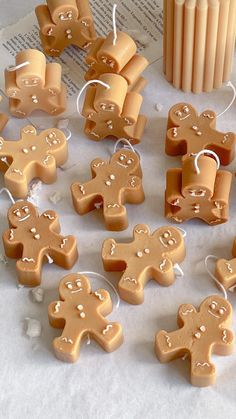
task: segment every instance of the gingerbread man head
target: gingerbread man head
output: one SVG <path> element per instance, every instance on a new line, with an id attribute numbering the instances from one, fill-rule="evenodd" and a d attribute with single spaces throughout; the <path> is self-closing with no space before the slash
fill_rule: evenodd
<path id="1" fill-rule="evenodd" d="M 174 125 L 179 126 L 184 125 L 186 120 L 189 124 L 189 121 L 198 117 L 198 115 L 196 111 L 190 104 L 186 103 L 178 103 L 172 107 L 169 113 L 169 117 Z"/>
<path id="2" fill-rule="evenodd" d="M 33 49 L 28 49 L 21 52 L 16 55 L 16 66 L 17 66 L 25 62 L 29 63 L 23 67 L 16 70 L 15 75 L 16 81 L 16 85 L 21 89 L 36 87 L 44 87 L 45 83 L 46 63 L 46 59 L 43 53 L 37 50 Z M 9 94 L 9 91 L 6 92 Z"/>
<path id="3" fill-rule="evenodd" d="M 155 233 L 155 236 L 158 237 L 161 247 L 162 252 L 165 253 L 171 254 L 172 252 L 174 253 L 182 246 L 183 240 L 183 235 L 181 231 L 179 229 L 171 227 L 167 226 L 169 227 L 162 227 L 158 229 Z"/>
<path id="4" fill-rule="evenodd" d="M 118 151 L 114 154 L 113 155 L 111 159 L 111 164 L 119 166 L 125 169 L 127 169 L 127 172 L 132 173 L 133 173 L 138 169 L 140 165 L 140 161 L 139 157 L 136 153 L 131 150 L 126 149 L 122 148 L 124 149 Z"/>
<path id="5" fill-rule="evenodd" d="M 21 225 L 30 218 L 34 218 L 38 215 L 34 205 L 27 201 L 18 201 L 8 210 L 8 214 L 9 224 L 13 227 L 17 227 Z"/>
<path id="6" fill-rule="evenodd" d="M 75 297 L 79 295 L 88 294 L 91 292 L 91 287 L 89 282 L 87 278 L 86 277 L 79 274 L 70 274 L 72 275 L 68 275 L 62 279 L 60 283 L 59 290 L 60 295 L 63 300 L 73 299 Z"/>
<path id="7" fill-rule="evenodd" d="M 56 24 L 60 22 L 67 21 L 74 21 L 78 19 L 79 18 L 79 14 L 78 3 L 76 0 L 67 0 L 66 2 L 63 0 L 56 1 L 54 0 L 47 0 L 49 10 L 50 10 L 51 17 L 54 23 Z"/>
<path id="8" fill-rule="evenodd" d="M 200 308 L 200 312 L 207 318 L 211 321 L 213 320 L 217 323 L 221 324 L 229 320 L 232 316 L 232 308 L 228 301 L 226 300 L 222 297 L 218 295 L 215 295 L 208 298 L 201 304 Z"/>

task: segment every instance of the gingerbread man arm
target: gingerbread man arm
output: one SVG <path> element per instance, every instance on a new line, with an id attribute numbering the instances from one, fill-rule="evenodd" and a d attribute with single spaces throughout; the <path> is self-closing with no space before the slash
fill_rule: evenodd
<path id="1" fill-rule="evenodd" d="M 163 363 L 171 361 L 186 354 L 190 354 L 191 344 L 191 340 L 187 341 L 185 331 L 184 333 L 182 329 L 169 333 L 164 330 L 160 331 L 156 334 L 155 343 L 155 348 L 156 354 L 159 360 Z"/>
<path id="2" fill-rule="evenodd" d="M 15 228 L 11 228 L 13 229 L 8 229 L 4 231 L 3 236 L 3 243 L 5 251 L 6 256 L 12 258 L 17 258 L 21 257 L 22 253 L 22 237 L 18 234 L 18 230 Z"/>
<path id="3" fill-rule="evenodd" d="M 48 308 L 48 311 L 49 321 L 52 327 L 57 328 L 63 328 L 65 324 L 65 315 L 66 303 L 63 301 L 55 301 L 51 302 Z"/>
<path id="4" fill-rule="evenodd" d="M 124 244 L 118 243 L 113 239 L 108 239 L 104 241 L 102 251 L 102 258 L 104 267 L 106 271 L 122 271 L 126 269 L 126 265 L 127 253 L 129 250 L 129 244 Z"/>
<path id="5" fill-rule="evenodd" d="M 231 260 L 221 259 L 217 260 L 215 273 L 217 278 L 223 285 L 226 289 L 228 289 L 232 287 L 236 284 L 236 260 L 235 258 Z"/>
<path id="6" fill-rule="evenodd" d="M 218 331 L 216 339 L 216 343 L 214 344 L 213 351 L 215 354 L 222 355 L 229 355 L 233 353 L 234 349 L 235 336 L 232 330 L 222 327 L 220 327 Z"/>
<path id="7" fill-rule="evenodd" d="M 49 9 L 47 5 L 40 5 L 35 8 L 35 12 L 37 17 L 41 33 L 46 36 L 48 36 L 48 33 L 53 33 L 53 30 L 55 27 L 56 26 L 51 17 L 51 15 Z"/>
<path id="8" fill-rule="evenodd" d="M 98 158 L 94 159 L 91 163 L 90 167 L 91 167 L 92 176 L 94 177 L 100 172 L 101 168 L 104 168 L 104 166 L 108 166 L 109 164 L 105 161 L 103 159 Z"/>
<path id="9" fill-rule="evenodd" d="M 136 176 L 130 175 L 127 180 L 127 182 L 125 188 L 125 192 L 127 192 L 127 197 L 126 202 L 134 204 L 136 203 L 140 203 L 141 202 L 140 198 L 140 194 L 143 198 L 143 200 L 145 199 L 142 182 L 142 180 L 140 177 Z"/>
<path id="10" fill-rule="evenodd" d="M 179 327 L 183 327 L 187 322 L 192 320 L 197 313 L 197 311 L 195 307 L 193 305 L 189 304 L 182 304 L 179 308 L 178 313 L 177 320 Z"/>

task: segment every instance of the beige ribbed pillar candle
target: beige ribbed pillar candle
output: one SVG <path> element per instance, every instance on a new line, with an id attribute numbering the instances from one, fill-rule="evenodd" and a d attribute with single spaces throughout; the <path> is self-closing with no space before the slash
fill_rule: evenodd
<path id="1" fill-rule="evenodd" d="M 222 84 L 230 79 L 235 42 L 236 26 L 236 0 L 164 0 L 164 35 L 163 40 L 164 68 L 164 72 L 168 81 L 172 83 L 174 87 L 189 92 L 199 93 L 203 91 L 209 92 L 216 88 L 220 88 Z"/>

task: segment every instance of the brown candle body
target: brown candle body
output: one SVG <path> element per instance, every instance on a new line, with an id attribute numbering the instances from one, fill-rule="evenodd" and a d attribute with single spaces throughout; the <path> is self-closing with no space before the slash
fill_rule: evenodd
<path id="1" fill-rule="evenodd" d="M 163 40 L 164 44 L 163 48 L 164 54 L 164 72 L 168 81 L 173 84 L 173 86 L 186 92 L 193 91 L 194 93 L 209 92 L 216 88 L 220 88 L 222 84 L 230 79 L 235 41 L 236 25 L 236 0 L 164 0 L 164 36 Z"/>

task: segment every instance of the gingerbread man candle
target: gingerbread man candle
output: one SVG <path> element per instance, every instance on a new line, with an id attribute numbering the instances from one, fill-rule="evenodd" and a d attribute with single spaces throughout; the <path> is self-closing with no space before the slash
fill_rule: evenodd
<path id="1" fill-rule="evenodd" d="M 37 50 L 29 49 L 20 52 L 16 56 L 16 67 L 10 68 L 5 70 L 5 85 L 6 93 L 9 98 L 9 103 L 10 111 L 15 117 L 24 118 L 28 116 L 35 110 L 42 110 L 53 116 L 59 115 L 66 110 L 66 88 L 61 80 L 62 72 L 61 65 L 57 63 L 52 63 L 46 64 L 46 59 L 43 53 Z"/>
<path id="2" fill-rule="evenodd" d="M 53 346 L 56 357 L 61 360 L 67 362 L 76 362 L 79 356 L 80 346 L 83 337 L 89 334 L 105 351 L 110 352 L 114 351 L 122 344 L 123 340 L 122 328 L 119 323 L 109 322 L 104 317 L 112 312 L 112 304 L 110 296 L 106 290 L 102 289 L 92 292 L 88 278 L 80 274 L 70 274 L 61 280 L 59 287 L 60 300 L 50 303 L 48 311 L 50 324 L 55 328 L 63 329 L 62 335 L 54 340 Z"/>
<path id="3" fill-rule="evenodd" d="M 105 271 L 121 271 L 123 273 L 118 286 L 121 298 L 131 304 L 142 304 L 144 300 L 144 288 L 147 282 L 152 278 L 161 285 L 166 286 L 170 286 L 175 280 L 174 265 L 183 261 L 185 257 L 185 246 L 183 236 L 179 229 L 171 227 L 162 227 L 151 234 L 149 227 L 145 224 L 140 224 L 135 227 L 133 233 L 133 241 L 129 243 L 118 243 L 113 239 L 105 240 L 102 251 L 102 258 Z"/>
<path id="4" fill-rule="evenodd" d="M 232 252 L 233 259 L 229 260 L 228 260 L 221 258 L 217 260 L 216 264 L 215 275 L 216 277 L 224 287 L 226 289 L 235 288 L 236 282 L 236 238 L 234 241 Z"/>
<path id="5" fill-rule="evenodd" d="M 137 46 L 131 37 L 127 34 L 123 32 L 118 32 L 116 41 L 114 44 L 114 35 L 112 31 L 106 38 L 98 38 L 87 54 L 86 61 L 89 66 L 89 70 L 85 73 L 85 79 L 88 80 L 98 79 L 102 74 L 109 73 L 118 74 L 125 78 L 128 84 L 128 89 L 138 93 L 146 86 L 147 82 L 141 75 L 148 65 L 148 61 L 144 57 L 137 54 Z"/>
<path id="6" fill-rule="evenodd" d="M 84 49 L 88 49 L 96 39 L 96 35 L 94 27 L 92 14 L 90 9 L 89 0 L 78 1 L 76 0 L 46 0 L 46 4 L 37 6 L 35 10 L 40 29 L 40 37 L 45 54 L 52 56 L 60 56 L 64 49 L 70 45 L 74 45 Z"/>
<path id="7" fill-rule="evenodd" d="M 214 384 L 216 377 L 216 371 L 215 366 L 211 361 L 211 356 L 213 353 L 219 355 L 229 355 L 233 352 L 234 346 L 234 334 L 230 327 L 232 323 L 232 308 L 229 302 L 217 295 L 206 298 L 202 303 L 198 310 L 192 305 L 188 304 L 184 304 L 180 306 L 177 319 L 179 330 L 170 333 L 163 330 L 157 333 L 155 343 L 156 354 L 161 363 L 169 362 L 177 358 L 181 358 L 185 355 L 190 358 L 191 370 L 191 382 L 193 386 L 204 387 Z"/>
<path id="8" fill-rule="evenodd" d="M 165 209 L 165 214 L 167 218 L 179 223 L 198 217 L 210 225 L 217 225 L 228 221 L 229 213 L 229 200 L 232 178 L 232 174 L 227 171 L 217 170 L 217 162 L 211 157 L 203 155 L 198 158 L 198 172 L 195 165 L 196 157 L 186 157 L 182 163 L 182 168 L 175 168 L 167 171 L 166 182 Z"/>
<path id="9" fill-rule="evenodd" d="M 40 216 L 34 205 L 27 201 L 18 201 L 8 210 L 8 220 L 10 228 L 3 233 L 3 241 L 6 257 L 18 259 L 16 265 L 19 282 L 24 285 L 33 287 L 41 284 L 41 276 L 42 264 L 49 255 L 55 264 L 66 269 L 71 269 L 78 257 L 76 240 L 74 236 L 69 236 L 65 237 L 60 235 L 60 226 L 57 213 L 51 210 L 46 211 Z"/>
<path id="10" fill-rule="evenodd" d="M 235 149 L 236 135 L 232 132 L 222 133 L 216 130 L 217 115 L 212 110 L 206 110 L 199 115 L 195 109 L 188 103 L 178 103 L 171 108 L 169 112 L 166 139 L 166 153 L 171 156 L 182 155 L 189 155 L 197 153 L 204 149 L 209 149 L 215 152 L 219 157 L 222 165 L 227 165 L 231 163 L 235 156 Z"/>
<path id="11" fill-rule="evenodd" d="M 91 164 L 92 180 L 84 184 L 76 182 L 72 184 L 71 188 L 73 203 L 76 210 L 81 216 L 95 209 L 97 202 L 103 206 L 103 213 L 107 230 L 119 231 L 127 228 L 128 224 L 126 209 L 124 203 L 138 204 L 143 202 L 144 198 L 144 194 L 142 184 L 142 173 L 139 156 L 131 150 L 124 149 L 117 152 L 111 157 L 110 161 L 105 161 L 99 158 L 93 160 Z"/>
<path id="12" fill-rule="evenodd" d="M 128 92 L 128 86 L 127 82 L 122 76 L 114 74 L 104 74 L 98 79 L 106 85 L 97 84 L 96 86 L 90 86 L 87 90 L 82 113 L 86 119 L 85 128 L 85 134 L 91 139 L 95 141 L 99 141 L 107 137 L 126 138 L 133 144 L 140 143 L 147 120 L 145 116 L 140 115 L 140 111 L 143 99 L 141 95 L 135 92 Z"/>
<path id="13" fill-rule="evenodd" d="M 28 186 L 31 180 L 37 177 L 45 183 L 53 183 L 56 179 L 56 168 L 66 162 L 68 153 L 67 141 L 63 132 L 55 128 L 46 130 L 37 135 L 36 129 L 32 126 L 27 126 L 21 129 L 21 137 L 19 141 L 10 141 L 0 138 L 0 171 L 4 171 L 4 179 L 6 187 L 16 198 L 25 198 L 28 193 Z"/>

